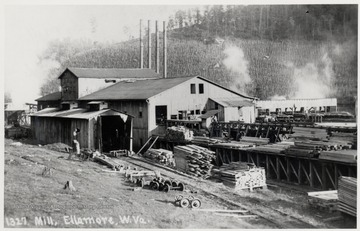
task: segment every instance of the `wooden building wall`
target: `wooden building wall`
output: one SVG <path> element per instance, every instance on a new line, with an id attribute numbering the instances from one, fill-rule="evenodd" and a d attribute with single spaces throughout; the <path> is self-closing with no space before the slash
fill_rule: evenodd
<path id="1" fill-rule="evenodd" d="M 77 100 L 79 96 L 78 78 L 75 76 L 69 71 L 68 71 L 63 74 L 64 75 L 60 78 L 60 82 L 62 90 L 62 100 L 65 101 L 70 101 Z"/>
<path id="2" fill-rule="evenodd" d="M 134 152 L 140 149 L 142 145 L 146 142 L 149 136 L 148 131 L 148 103 L 144 100 L 133 100 L 123 101 L 117 100 L 119 101 L 107 101 L 109 108 L 134 116 L 133 123 L 133 142 Z M 140 110 L 143 113 L 140 117 Z"/>
<path id="3" fill-rule="evenodd" d="M 44 145 L 45 144 L 58 143 L 60 142 L 72 146 L 73 136 L 73 131 L 78 127 L 81 131 L 78 137 L 78 141 L 80 142 L 81 148 L 92 148 L 91 142 L 93 139 L 93 134 L 89 134 L 89 121 L 85 119 L 71 119 L 67 118 L 45 117 L 31 117 L 31 127 L 33 132 L 33 136 L 36 141 L 40 144 Z M 88 146 L 90 142 L 90 147 Z"/>

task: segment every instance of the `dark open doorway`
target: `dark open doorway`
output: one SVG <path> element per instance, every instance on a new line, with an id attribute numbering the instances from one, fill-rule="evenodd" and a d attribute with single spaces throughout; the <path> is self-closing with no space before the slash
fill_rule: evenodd
<path id="1" fill-rule="evenodd" d="M 157 125 L 161 125 L 165 123 L 165 121 L 167 118 L 167 106 L 165 105 L 161 105 L 163 106 L 156 106 L 155 109 L 156 123 Z"/>
<path id="2" fill-rule="evenodd" d="M 101 116 L 101 121 L 102 129 L 101 127 L 102 137 L 102 151 L 105 152 L 109 152 L 113 150 L 125 149 L 129 150 L 130 146 L 130 135 L 131 123 L 129 118 L 125 123 L 123 120 L 120 116 Z"/>

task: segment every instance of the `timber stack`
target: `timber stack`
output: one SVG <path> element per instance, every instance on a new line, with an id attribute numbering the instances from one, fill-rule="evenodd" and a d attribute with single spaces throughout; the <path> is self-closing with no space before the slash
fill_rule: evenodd
<path id="1" fill-rule="evenodd" d="M 250 189 L 262 187 L 262 188 L 266 187 L 266 178 L 265 169 L 261 167 L 257 167 L 250 163 L 237 162 L 237 163 L 234 162 L 229 164 L 225 164 L 218 169 L 213 169 L 214 175 L 217 175 L 224 185 L 231 187 L 235 189 Z"/>
<path id="2" fill-rule="evenodd" d="M 253 147 L 255 148 L 250 149 L 250 151 L 257 151 L 265 153 L 276 154 L 281 154 L 285 153 L 285 150 L 289 148 L 289 147 L 294 145 L 294 142 L 283 141 L 273 144 L 269 144 L 261 146 Z"/>
<path id="3" fill-rule="evenodd" d="M 257 146 L 253 143 L 244 142 L 234 141 L 230 141 L 232 142 L 221 143 L 211 144 L 209 146 L 214 148 L 218 148 L 235 149 L 239 149 L 237 150 L 245 149 L 250 147 L 254 147 Z"/>
<path id="4" fill-rule="evenodd" d="M 155 149 L 149 148 L 143 155 L 143 157 L 147 158 L 155 162 L 166 165 L 170 166 L 174 166 L 175 161 L 174 158 L 173 152 L 165 149 Z"/>
<path id="5" fill-rule="evenodd" d="M 339 211 L 343 212 L 345 213 L 356 217 L 357 203 L 357 179 L 352 177 L 348 177 L 340 176 L 338 182 L 338 192 L 339 202 L 338 207 Z"/>
<path id="6" fill-rule="evenodd" d="M 206 179 L 211 176 L 211 171 L 214 165 L 213 164 L 216 158 L 215 152 L 209 150 L 209 149 L 205 148 L 195 145 L 188 145 L 184 146 L 174 146 L 174 156 L 176 165 L 176 169 L 177 169 L 190 175 Z"/>
<path id="7" fill-rule="evenodd" d="M 350 146 L 350 148 L 356 149 L 357 147 L 357 134 L 355 133 L 336 132 L 331 132 L 329 139 L 331 142 L 336 143 L 342 146 Z"/>
<path id="8" fill-rule="evenodd" d="M 319 159 L 334 161 L 348 163 L 352 163 L 356 164 L 357 162 L 357 150 L 340 150 L 336 151 L 322 151 L 320 154 Z"/>
<path id="9" fill-rule="evenodd" d="M 259 145 L 264 145 L 270 143 L 269 138 L 264 138 L 254 137 L 244 136 L 240 138 L 240 142 L 246 143 L 250 143 L 254 144 L 258 146 Z"/>
<path id="10" fill-rule="evenodd" d="M 195 144 L 204 145 L 214 144 L 222 142 L 224 142 L 220 140 L 203 136 L 193 136 L 192 140 L 191 142 Z"/>
<path id="11" fill-rule="evenodd" d="M 293 133 L 289 135 L 289 138 L 299 139 L 318 140 L 316 141 L 328 139 L 327 138 L 328 136 L 327 130 L 326 129 L 318 128 L 297 127 L 296 127 L 293 127 Z"/>
<path id="12" fill-rule="evenodd" d="M 171 126 L 173 127 L 168 127 L 165 134 L 165 139 L 169 140 L 170 141 L 180 141 L 191 140 L 193 136 L 193 131 L 183 126 Z"/>

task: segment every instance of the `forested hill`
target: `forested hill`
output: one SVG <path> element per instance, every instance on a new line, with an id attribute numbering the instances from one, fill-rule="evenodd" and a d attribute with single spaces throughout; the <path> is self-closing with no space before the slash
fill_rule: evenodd
<path id="1" fill-rule="evenodd" d="M 310 6 L 300 5 L 288 6 L 217 6 L 207 7 L 204 12 L 196 9 L 188 12 L 178 11 L 168 22 L 168 76 L 175 77 L 199 74 L 223 85 L 250 95 L 266 99 L 273 97 L 301 98 L 332 97 L 340 97 L 352 100 L 357 91 L 357 5 Z M 52 59 L 62 64 L 58 70 L 69 66 L 86 67 L 103 67 L 134 68 L 139 66 L 139 42 L 137 39 L 117 44 L 94 44 L 90 42 L 86 42 L 79 45 L 70 40 L 54 41 L 43 55 L 41 60 Z M 42 88 L 42 95 L 55 90 L 54 81 L 49 80 Z M 53 56 L 54 52 L 59 51 L 61 47 L 66 49 L 63 54 Z M 147 39 L 144 39 L 144 57 L 147 57 Z M 153 49 L 152 60 L 152 68 L 156 64 Z M 162 53 L 159 67 L 162 72 Z M 52 71 L 54 77 L 57 70 Z M 143 65 L 147 66 L 146 58 Z"/>

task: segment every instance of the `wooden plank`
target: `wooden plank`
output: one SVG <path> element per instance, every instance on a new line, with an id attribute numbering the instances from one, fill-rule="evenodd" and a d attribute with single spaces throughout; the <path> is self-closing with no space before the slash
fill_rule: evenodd
<path id="1" fill-rule="evenodd" d="M 305 168 L 304 165 L 301 165 L 303 171 L 307 179 L 310 183 L 311 185 L 311 181 L 310 177 Z"/>
<path id="2" fill-rule="evenodd" d="M 276 175 L 277 180 L 278 178 L 279 172 L 278 174 L 277 170 L 272 161 L 270 157 L 269 159 L 270 165 L 271 165 Z"/>
<path id="3" fill-rule="evenodd" d="M 288 178 L 288 173 L 281 161 L 279 158 L 279 164 L 281 168 L 282 168 L 284 173 L 285 173 L 287 180 Z"/>
<path id="4" fill-rule="evenodd" d="M 333 187 L 336 189 L 337 188 L 333 179 L 332 180 L 332 176 L 328 170 L 328 169 L 326 166 L 325 168 L 327 175 L 328 175 Z"/>
<path id="5" fill-rule="evenodd" d="M 312 167 L 313 168 L 313 172 L 314 172 L 322 188 L 324 188 L 323 182 L 319 175 L 318 170 L 317 172 L 316 168 L 314 164 Z"/>

